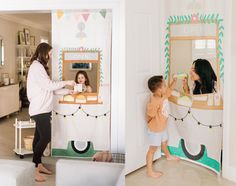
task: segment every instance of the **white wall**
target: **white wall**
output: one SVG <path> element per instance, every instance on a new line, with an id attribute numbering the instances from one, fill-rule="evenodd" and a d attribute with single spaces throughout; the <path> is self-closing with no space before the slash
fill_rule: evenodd
<path id="1" fill-rule="evenodd" d="M 2 72 L 3 73 L 9 73 L 10 77 L 15 79 L 16 80 L 18 79 L 17 72 L 17 61 L 18 63 L 16 56 L 16 47 L 18 40 L 18 31 L 23 31 L 25 27 L 26 28 L 29 28 L 30 32 L 30 34 L 35 36 L 36 41 L 34 42 L 39 43 L 40 39 L 40 36 L 45 36 L 49 38 L 50 40 L 50 32 L 43 31 L 24 25 L 22 25 L 18 23 L 4 19 L 0 17 L 0 36 L 4 39 L 5 49 L 5 65 L 1 68 L 0 69 L 0 76 Z"/>
<path id="2" fill-rule="evenodd" d="M 230 107 L 231 112 L 230 112 L 232 117 L 231 118 L 230 132 L 229 134 L 230 142 L 229 147 L 230 145 L 231 149 L 229 157 L 229 162 L 231 166 L 236 168 L 236 148 L 232 148 L 233 147 L 235 146 L 236 138 L 236 124 L 235 126 L 236 120 L 235 112 L 236 98 L 232 95 L 236 95 L 236 89 L 234 79 L 233 81 L 233 77 L 232 80 L 230 83 L 232 88 L 231 93 L 231 102 Z M 236 58 L 236 39 L 235 35 L 236 31 L 236 24 L 234 20 L 235 19 L 232 19 L 232 36 L 231 34 L 232 40 L 232 44 L 231 42 L 232 50 L 231 48 L 232 54 L 232 58 L 231 69 L 236 69 L 236 62 L 235 64 Z M 236 11 L 233 11 L 234 10 L 236 9 L 236 2 L 234 1 L 233 0 L 232 12 L 232 18 L 236 18 Z M 234 73 L 234 70 L 232 70 L 232 73 Z"/>
<path id="3" fill-rule="evenodd" d="M 236 2 L 232 0 L 228 0 L 226 4 L 228 9 L 227 10 L 228 19 L 226 20 L 229 27 L 225 31 L 226 39 L 225 37 L 225 42 L 227 46 L 227 59 L 228 63 L 225 67 L 225 83 L 224 87 L 225 91 L 225 100 L 228 100 L 224 106 L 225 110 L 224 114 L 225 120 L 225 124 L 223 136 L 223 149 L 224 147 L 223 156 L 223 177 L 231 180 L 236 182 L 236 150 L 235 146 L 236 136 L 236 124 L 235 126 L 236 120 L 235 112 L 236 96 L 236 89 L 234 80 L 235 76 L 234 70 L 236 67 L 235 63 L 236 57 L 236 36 L 235 38 L 236 26 L 234 18 L 236 14 L 235 11 L 236 6 Z"/>
<path id="4" fill-rule="evenodd" d="M 130 0 L 126 2 L 126 173 L 129 173 L 145 165 L 146 163 L 146 153 L 149 146 L 147 134 L 146 110 L 146 104 L 150 96 L 150 92 L 147 87 L 147 80 L 153 75 L 160 74 L 160 42 L 159 38 L 160 34 L 159 20 L 160 6 L 159 2 L 155 0 L 149 0 L 148 4 L 146 0 Z M 160 151 L 156 154 L 156 158 L 160 157 Z"/>

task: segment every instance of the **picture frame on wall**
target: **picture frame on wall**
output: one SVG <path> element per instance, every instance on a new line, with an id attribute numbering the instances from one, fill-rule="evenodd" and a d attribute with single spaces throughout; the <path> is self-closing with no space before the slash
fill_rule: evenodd
<path id="1" fill-rule="evenodd" d="M 23 31 L 18 31 L 18 44 L 23 45 L 25 45 L 26 44 L 25 39 L 25 35 Z"/>
<path id="2" fill-rule="evenodd" d="M 30 30 L 26 28 L 24 29 L 25 39 L 25 43 L 26 45 L 30 45 Z"/>
<path id="3" fill-rule="evenodd" d="M 88 71 L 92 70 L 92 63 L 71 63 L 71 70 L 81 70 Z"/>
<path id="4" fill-rule="evenodd" d="M 35 36 L 30 36 L 30 44 L 31 46 L 35 46 Z"/>

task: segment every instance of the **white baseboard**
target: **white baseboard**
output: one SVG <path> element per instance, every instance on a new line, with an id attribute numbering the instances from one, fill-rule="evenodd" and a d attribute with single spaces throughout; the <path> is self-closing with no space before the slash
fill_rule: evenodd
<path id="1" fill-rule="evenodd" d="M 230 167 L 228 166 L 222 169 L 225 169 L 223 170 L 222 177 L 231 181 L 236 182 L 236 167 Z"/>

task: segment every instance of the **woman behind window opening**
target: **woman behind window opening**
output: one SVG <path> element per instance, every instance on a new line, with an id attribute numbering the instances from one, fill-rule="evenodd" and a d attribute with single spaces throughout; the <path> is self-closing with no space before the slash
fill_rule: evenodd
<path id="1" fill-rule="evenodd" d="M 215 73 L 209 61 L 205 59 L 198 59 L 193 62 L 192 67 L 190 71 L 190 77 L 193 82 L 194 80 L 193 93 L 194 94 L 206 94 L 216 92 L 216 86 L 217 78 Z M 185 93 L 190 93 L 190 90 L 188 84 L 188 80 L 186 77 L 183 81 L 183 88 Z"/>
<path id="2" fill-rule="evenodd" d="M 53 107 L 53 92 L 57 90 L 61 89 L 67 85 L 72 86 L 76 85 L 74 81 L 52 81 L 49 76 L 49 72 L 48 63 L 51 58 L 52 54 L 52 48 L 49 44 L 45 43 L 40 43 L 37 47 L 35 52 L 31 59 L 31 63 L 28 74 L 27 83 L 27 96 L 30 102 L 29 109 L 29 113 L 30 117 L 34 119 L 36 123 L 35 134 L 34 132 L 33 149 L 33 161 L 35 164 L 36 169 L 35 170 L 35 180 L 41 182 L 46 180 L 40 173 L 48 174 L 52 174 L 52 172 L 43 166 L 41 158 L 46 147 L 51 140 L 51 124 L 50 122 L 51 118 L 51 114 Z"/>
<path id="3" fill-rule="evenodd" d="M 87 73 L 84 71 L 78 71 L 76 74 L 75 78 L 75 82 L 78 84 L 82 84 L 83 88 L 82 88 L 83 90 L 81 91 L 90 93 L 92 92 L 92 88 L 91 88 L 89 79 Z"/>

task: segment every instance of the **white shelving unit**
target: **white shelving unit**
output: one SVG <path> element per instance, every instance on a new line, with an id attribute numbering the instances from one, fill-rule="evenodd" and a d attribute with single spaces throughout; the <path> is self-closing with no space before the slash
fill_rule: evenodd
<path id="1" fill-rule="evenodd" d="M 35 52 L 36 46 L 28 45 L 16 45 L 16 51 L 17 49 L 16 54 L 17 52 L 16 58 L 18 65 L 18 72 L 20 72 L 20 80 L 24 82 L 26 80 L 22 77 L 25 76 L 27 76 L 29 64 L 29 62 L 34 52 Z"/>
<path id="2" fill-rule="evenodd" d="M 22 148 L 22 143 L 21 145 L 22 137 L 22 129 L 36 128 L 35 127 L 35 122 L 30 119 L 29 121 L 18 121 L 16 117 L 14 125 L 15 129 L 15 145 L 14 152 L 18 155 L 19 155 L 22 160 L 24 157 L 24 155 L 29 154 L 33 154 L 33 151 L 26 150 L 25 148 Z"/>
<path id="3" fill-rule="evenodd" d="M 20 95 L 21 107 L 28 106 L 29 103 L 26 94 L 26 84 L 28 72 L 30 64 L 30 60 L 36 49 L 36 46 L 28 45 L 16 45 L 16 59 L 17 67 L 18 81 L 20 85 Z"/>

